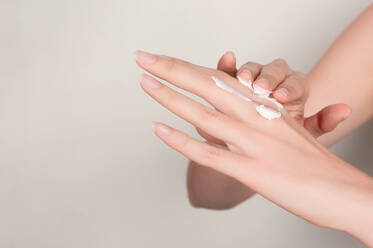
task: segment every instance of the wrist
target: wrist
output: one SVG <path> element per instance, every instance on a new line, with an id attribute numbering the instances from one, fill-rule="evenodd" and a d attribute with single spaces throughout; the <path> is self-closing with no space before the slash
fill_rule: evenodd
<path id="1" fill-rule="evenodd" d="M 356 213 L 355 216 L 344 231 L 359 240 L 363 243 L 369 247 L 373 247 L 373 188 L 371 188 L 364 198 L 366 199 L 358 204 L 356 209 L 351 208 L 350 211 L 354 211 Z"/>

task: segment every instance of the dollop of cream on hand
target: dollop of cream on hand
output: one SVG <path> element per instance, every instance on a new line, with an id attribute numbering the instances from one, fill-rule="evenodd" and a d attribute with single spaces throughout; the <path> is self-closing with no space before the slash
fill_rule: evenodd
<path id="1" fill-rule="evenodd" d="M 281 117 L 281 113 L 271 108 L 267 107 L 263 105 L 257 105 L 256 108 L 257 112 L 263 117 L 269 120 L 276 119 L 274 118 L 279 118 Z"/>
<path id="2" fill-rule="evenodd" d="M 283 109 L 283 105 L 277 101 L 277 100 L 272 97 L 271 98 L 272 91 L 267 90 L 255 85 L 250 81 L 248 82 L 238 76 L 237 78 L 241 84 L 249 88 L 255 94 L 259 97 L 263 98 L 269 101 L 274 103 L 279 109 Z M 270 120 L 281 117 L 281 113 L 263 105 L 259 105 L 261 106 L 256 106 L 256 109 L 259 114 L 263 117 Z"/>
<path id="3" fill-rule="evenodd" d="M 244 80 L 240 77 L 237 77 L 240 83 L 249 88 L 253 93 L 259 97 L 267 99 L 267 100 L 272 102 L 280 109 L 284 108 L 283 107 L 281 103 L 280 103 L 275 99 L 271 97 L 272 91 L 267 90 L 259 87 L 255 85 L 253 85 L 251 81 L 248 82 Z M 269 120 L 270 120 L 281 117 L 281 113 L 269 107 L 263 106 L 265 105 L 257 105 L 255 102 L 256 106 L 256 111 L 263 117 Z M 214 76 L 211 76 L 217 86 L 229 92 L 237 95 L 247 101 L 252 101 L 251 99 L 245 96 L 241 93 L 235 89 Z"/>
<path id="4" fill-rule="evenodd" d="M 246 101 L 252 101 L 251 99 L 245 96 L 241 93 L 235 89 L 219 79 L 213 76 L 211 76 L 215 83 L 218 87 L 223 89 L 231 93 L 235 94 L 240 97 Z"/>

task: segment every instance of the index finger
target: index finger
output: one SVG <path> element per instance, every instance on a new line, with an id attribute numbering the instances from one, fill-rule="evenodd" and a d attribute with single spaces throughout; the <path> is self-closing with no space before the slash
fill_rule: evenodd
<path id="1" fill-rule="evenodd" d="M 241 120 L 249 120 L 253 121 L 257 117 L 254 105 L 245 101 L 233 94 L 216 86 L 215 82 L 212 78 L 212 76 L 217 77 L 234 88 L 245 96 L 250 97 L 250 94 L 244 86 L 239 83 L 236 79 L 221 71 L 213 70 L 171 57 L 160 55 L 154 55 L 139 51 L 137 54 L 137 59 L 136 61 L 139 66 L 152 74 L 180 88 L 190 92 L 204 99 L 218 109 Z"/>

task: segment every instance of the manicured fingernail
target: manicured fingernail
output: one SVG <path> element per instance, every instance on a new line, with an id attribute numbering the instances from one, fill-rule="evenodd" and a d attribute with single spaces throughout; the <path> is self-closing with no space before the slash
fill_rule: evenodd
<path id="1" fill-rule="evenodd" d="M 352 110 L 349 106 L 346 110 L 344 120 L 345 120 L 351 115 L 352 111 Z"/>
<path id="2" fill-rule="evenodd" d="M 275 94 L 281 97 L 281 98 L 285 98 L 287 97 L 289 92 L 288 91 L 286 88 L 281 88 L 277 90 L 276 90 Z"/>
<path id="3" fill-rule="evenodd" d="M 251 90 L 252 86 L 252 85 L 250 81 L 246 80 L 239 76 L 237 76 L 237 78 L 241 84 L 245 86 L 250 88 Z"/>
<path id="4" fill-rule="evenodd" d="M 259 87 L 265 89 L 267 89 L 267 91 L 270 87 L 270 81 L 269 83 L 268 79 L 264 78 L 259 78 L 261 79 L 257 79 L 254 84 Z"/>
<path id="5" fill-rule="evenodd" d="M 156 134 L 160 136 L 161 137 L 166 137 L 170 135 L 171 133 L 171 129 L 167 126 L 163 124 L 159 123 L 154 123 L 154 127 Z"/>
<path id="6" fill-rule="evenodd" d="M 251 72 L 245 69 L 241 71 L 239 75 L 241 78 L 248 82 L 252 81 L 252 77 Z"/>
<path id="7" fill-rule="evenodd" d="M 155 62 L 156 61 L 156 57 L 153 55 L 149 53 L 142 51 L 137 51 L 136 54 L 136 60 L 142 63 L 149 64 L 151 64 Z"/>
<path id="8" fill-rule="evenodd" d="M 141 83 L 143 86 L 143 87 L 147 88 L 152 89 L 158 88 L 162 86 L 158 81 L 151 77 L 145 74 L 143 74 L 142 78 Z"/>
<path id="9" fill-rule="evenodd" d="M 235 55 L 232 51 L 228 51 L 224 54 L 231 57 L 232 59 L 236 59 Z"/>

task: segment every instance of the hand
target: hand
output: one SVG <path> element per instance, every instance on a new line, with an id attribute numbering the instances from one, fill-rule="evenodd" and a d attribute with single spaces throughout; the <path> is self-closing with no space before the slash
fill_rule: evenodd
<path id="1" fill-rule="evenodd" d="M 336 104 L 328 106 L 312 116 L 304 118 L 304 109 L 309 93 L 309 85 L 306 74 L 292 71 L 285 60 L 281 59 L 277 59 L 267 65 L 263 65 L 253 62 L 248 62 L 243 65 L 237 71 L 236 66 L 236 58 L 233 52 L 226 52 L 219 60 L 217 68 L 234 77 L 238 76 L 247 81 L 251 81 L 256 85 L 267 90 L 273 91 L 272 97 L 283 104 L 288 113 L 302 125 L 316 138 L 324 134 L 332 131 L 351 114 L 351 110 L 349 106 L 345 104 Z M 196 128 L 198 133 L 204 138 L 213 143 L 221 145 L 226 145 L 222 141 Z"/>
<path id="2" fill-rule="evenodd" d="M 141 85 L 144 91 L 169 110 L 209 134 L 236 148 L 238 153 L 221 149 L 196 140 L 177 130 L 162 124 L 155 124 L 155 134 L 171 147 L 197 163 L 214 169 L 238 180 L 281 207 L 306 220 L 317 225 L 345 231 L 372 246 L 373 242 L 370 232 L 373 227 L 373 214 L 371 210 L 373 206 L 373 179 L 359 170 L 336 157 L 320 144 L 300 125 L 284 112 L 282 118 L 269 121 L 258 115 L 253 102 L 248 102 L 216 86 L 211 76 L 215 76 L 244 93 L 245 89 L 237 80 L 226 73 L 192 64 L 174 58 L 137 52 L 137 64 L 152 74 L 167 81 L 208 101 L 216 110 L 209 108 L 162 84 L 152 77 L 144 75 Z"/>
<path id="3" fill-rule="evenodd" d="M 285 60 L 281 59 L 277 59 L 267 65 L 263 65 L 253 62 L 248 62 L 241 66 L 237 72 L 236 66 L 236 58 L 233 52 L 226 52 L 220 59 L 218 63 L 218 69 L 234 77 L 239 76 L 247 81 L 251 81 L 258 86 L 268 90 L 273 91 L 273 97 L 278 101 L 284 105 L 285 109 L 305 127 L 314 137 L 318 137 L 335 129 L 339 123 L 348 118 L 351 112 L 350 106 L 344 104 L 335 104 L 326 107 L 314 115 L 304 118 L 304 109 L 309 93 L 309 83 L 305 74 L 292 71 Z"/>

